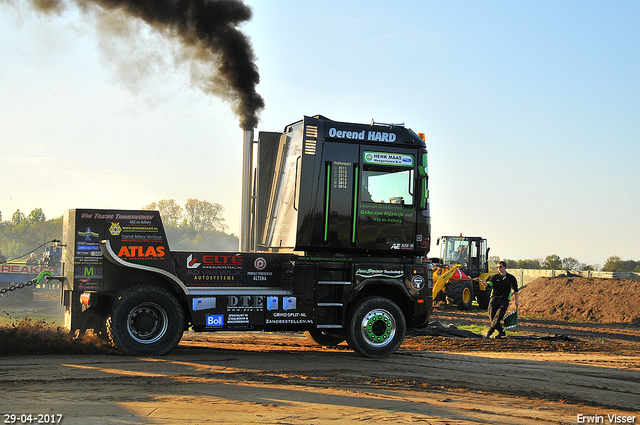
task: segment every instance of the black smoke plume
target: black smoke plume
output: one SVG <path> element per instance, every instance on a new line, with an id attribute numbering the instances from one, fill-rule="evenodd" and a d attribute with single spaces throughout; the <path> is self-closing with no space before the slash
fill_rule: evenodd
<path id="1" fill-rule="evenodd" d="M 209 61 L 212 67 L 205 82 L 198 85 L 204 92 L 218 96 L 231 103 L 234 111 L 240 118 L 240 128 L 247 130 L 254 129 L 257 125 L 259 112 L 264 108 L 264 100 L 256 91 L 256 87 L 259 82 L 259 74 L 255 61 L 255 56 L 249 38 L 236 27 L 252 18 L 252 10 L 240 0 L 67 0 L 76 4 L 81 11 L 87 11 L 92 8 L 97 8 L 99 12 L 110 13 L 119 12 L 128 17 L 140 19 L 165 36 L 178 40 L 185 49 L 185 56 L 198 62 Z M 64 0 L 31 0 L 32 5 L 40 12 L 59 14 L 68 7 Z"/>

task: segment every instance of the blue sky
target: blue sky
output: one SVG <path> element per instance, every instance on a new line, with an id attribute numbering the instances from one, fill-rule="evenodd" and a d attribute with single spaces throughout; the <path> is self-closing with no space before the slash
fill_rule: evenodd
<path id="1" fill-rule="evenodd" d="M 542 258 L 554 254 L 601 266 L 610 255 L 640 261 L 640 180 L 636 173 L 640 150 L 640 3 L 636 1 L 461 1 L 361 2 L 319 2 L 249 1 L 255 16 L 240 28 L 251 37 L 261 77 L 258 91 L 266 101 L 258 131 L 277 131 L 306 115 L 322 114 L 336 120 L 359 122 L 404 122 L 415 131 L 426 133 L 430 165 L 432 236 L 461 233 L 488 237 L 492 255 L 513 259 Z M 0 140 L 3 158 L 0 162 L 0 211 L 6 221 L 17 208 L 26 213 L 40 206 L 48 217 L 60 216 L 67 207 L 138 208 L 157 200 L 198 198 L 222 204 L 231 231 L 239 232 L 241 131 L 229 105 L 192 87 L 188 69 L 171 61 L 176 44 L 154 35 L 141 25 L 132 45 L 96 29 L 96 23 L 71 8 L 60 16 L 44 16 L 0 2 L 0 110 Z"/>

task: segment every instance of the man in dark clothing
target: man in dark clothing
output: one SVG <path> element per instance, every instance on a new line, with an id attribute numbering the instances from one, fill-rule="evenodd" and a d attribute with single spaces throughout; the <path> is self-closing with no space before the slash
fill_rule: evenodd
<path id="1" fill-rule="evenodd" d="M 516 278 L 512 275 L 506 272 L 506 262 L 500 261 L 498 265 L 499 273 L 492 276 L 487 280 L 488 285 L 492 287 L 492 295 L 489 304 L 490 327 L 485 338 L 489 338 L 496 329 L 498 332 L 497 338 L 502 338 L 507 335 L 501 323 L 508 308 L 512 289 L 515 295 L 515 305 L 519 306 L 518 291 L 518 286 Z"/>

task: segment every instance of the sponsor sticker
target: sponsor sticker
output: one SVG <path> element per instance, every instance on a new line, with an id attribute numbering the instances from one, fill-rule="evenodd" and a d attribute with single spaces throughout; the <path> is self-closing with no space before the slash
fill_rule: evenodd
<path id="1" fill-rule="evenodd" d="M 256 269 L 257 270 L 264 270 L 267 264 L 266 260 L 264 258 L 260 257 L 258 257 L 254 262 L 254 266 Z"/>
<path id="2" fill-rule="evenodd" d="M 201 263 L 200 262 L 196 262 L 198 261 L 197 257 L 194 257 L 193 254 L 190 254 L 187 258 L 187 268 L 192 269 L 198 268 L 199 267 Z"/>
<path id="3" fill-rule="evenodd" d="M 423 277 L 420 275 L 415 275 L 411 280 L 411 285 L 413 289 L 418 290 L 418 291 L 423 289 L 425 285 L 425 281 Z"/>
<path id="4" fill-rule="evenodd" d="M 91 237 L 98 238 L 99 238 L 99 234 L 95 232 L 92 231 L 90 227 L 87 227 L 85 232 L 78 231 L 78 236 L 84 237 L 87 242 L 91 241 Z"/>
<path id="5" fill-rule="evenodd" d="M 216 298 L 214 297 L 209 297 L 205 298 L 194 298 L 192 304 L 192 309 L 195 311 L 211 309 L 215 309 L 216 307 Z"/>
<path id="6" fill-rule="evenodd" d="M 121 247 L 117 255 L 121 258 L 130 259 L 163 259 L 165 255 L 165 248 L 162 246 L 156 246 L 158 247 L 150 246 L 146 247 L 142 246 L 125 246 L 127 245 Z"/>
<path id="7" fill-rule="evenodd" d="M 388 165 L 413 166 L 413 156 L 411 155 L 394 153 L 380 152 L 364 151 L 364 162 L 368 164 Z"/>
<path id="8" fill-rule="evenodd" d="M 109 231 L 111 235 L 116 236 L 120 234 L 122 230 L 121 226 L 120 226 L 119 222 L 111 222 L 111 227 L 110 225 Z"/>
<path id="9" fill-rule="evenodd" d="M 389 278 L 400 278 L 404 276 L 404 270 L 397 270 L 379 269 L 369 268 L 367 269 L 358 269 L 356 272 L 356 276 L 364 278 L 382 277 Z"/>
<path id="10" fill-rule="evenodd" d="M 206 326 L 209 327 L 223 327 L 224 325 L 224 316 L 220 314 L 216 315 L 206 315 Z"/>

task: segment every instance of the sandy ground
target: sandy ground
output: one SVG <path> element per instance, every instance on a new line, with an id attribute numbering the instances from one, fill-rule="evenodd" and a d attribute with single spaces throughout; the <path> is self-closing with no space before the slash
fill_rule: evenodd
<path id="1" fill-rule="evenodd" d="M 408 337 L 400 351 L 386 359 L 373 360 L 360 357 L 343 345 L 332 348 L 315 346 L 301 334 L 223 333 L 209 334 L 187 332 L 177 349 L 164 357 L 133 357 L 110 354 L 69 354 L 0 356 L 0 414 L 32 414 L 35 424 L 39 415 L 60 414 L 64 424 L 194 423 L 251 423 L 284 424 L 305 422 L 313 424 L 366 422 L 383 423 L 466 424 L 485 423 L 498 424 L 579 423 L 589 417 L 601 418 L 608 424 L 609 416 L 634 417 L 635 423 L 640 423 L 640 328 L 622 326 L 618 327 L 521 319 L 521 329 L 540 333 L 574 335 L 579 341 L 535 341 L 466 339 L 435 337 Z M 479 311 L 461 312 L 445 310 L 437 312 L 433 319 L 461 324 L 485 321 L 485 314 Z"/>
<path id="2" fill-rule="evenodd" d="M 343 344 L 336 347 L 318 347 L 300 333 L 186 333 L 177 349 L 162 357 L 119 356 L 93 336 L 70 342 L 66 332 L 36 325 L 0 328 L 0 417 L 4 423 L 53 423 L 52 418 L 65 424 L 143 424 L 260 423 L 269 424 L 390 423 L 453 424 L 640 423 L 640 328 L 637 321 L 638 301 L 625 301 L 629 322 L 607 323 L 560 318 L 542 311 L 533 318 L 521 318 L 516 330 L 526 335 L 542 336 L 565 335 L 571 338 L 522 340 L 512 334 L 505 340 L 408 336 L 400 350 L 386 359 L 374 360 L 360 357 Z M 487 326 L 486 313 L 475 309 L 465 312 L 441 306 L 431 319 L 446 324 Z M 557 296 L 544 308 L 554 312 L 572 298 L 571 311 L 595 313 L 588 300 L 576 302 L 574 296 L 567 295 L 567 300 Z M 54 308 L 45 302 L 21 311 L 27 315 Z M 2 307 L 3 314 L 16 316 L 21 310 Z M 541 295 L 537 295 L 536 308 L 542 308 Z M 522 293 L 523 301 L 535 295 Z M 566 284 L 556 279 L 551 284 Z"/>

